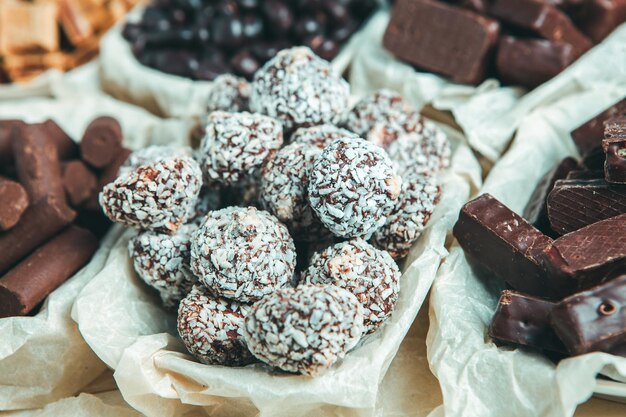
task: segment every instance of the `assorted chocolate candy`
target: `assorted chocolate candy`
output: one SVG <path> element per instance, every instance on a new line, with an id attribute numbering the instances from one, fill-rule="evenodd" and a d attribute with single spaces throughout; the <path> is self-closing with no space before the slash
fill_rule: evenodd
<path id="1" fill-rule="evenodd" d="M 233 76 L 221 76 L 213 85 L 199 150 L 154 146 L 131 154 L 117 179 L 103 188 L 100 205 L 110 219 L 138 230 L 127 246 L 138 276 L 158 292 L 165 308 L 178 308 L 178 331 L 189 352 L 203 363 L 240 366 L 259 361 L 286 371 L 315 376 L 343 357 L 362 337 L 377 331 L 391 318 L 399 297 L 401 272 L 395 260 L 405 257 L 426 226 L 442 192 L 435 175 L 450 163 L 448 137 L 393 91 L 378 91 L 348 110 L 349 85 L 331 73 L 330 64 L 306 48 L 298 47 L 281 51 L 256 73 L 251 83 Z M 394 158 L 390 151 L 393 144 L 407 140 L 416 160 Z"/>
<path id="2" fill-rule="evenodd" d="M 232 73 L 250 79 L 260 67 L 282 49 L 299 45 L 307 46 L 324 59 L 331 60 L 340 52 L 341 48 L 379 5 L 376 0 L 300 0 L 296 1 L 280 0 L 155 0 L 145 8 L 141 21 L 127 24 L 122 33 L 130 43 L 133 53 L 142 64 L 167 73 L 199 80 L 212 80 L 222 74 Z"/>
<path id="3" fill-rule="evenodd" d="M 539 0 L 462 0 L 441 1 L 435 0 L 397 0 L 394 4 L 390 21 L 383 40 L 384 47 L 397 57 L 423 70 L 438 73 L 460 83 L 479 84 L 488 77 L 495 76 L 506 83 L 533 88 L 550 79 L 562 71 L 596 43 L 600 42 L 619 25 L 626 21 L 626 0 L 543 1 Z"/>

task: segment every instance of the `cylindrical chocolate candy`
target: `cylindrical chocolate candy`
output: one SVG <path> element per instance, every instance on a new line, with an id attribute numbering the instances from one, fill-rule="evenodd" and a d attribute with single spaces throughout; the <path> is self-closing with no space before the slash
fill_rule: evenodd
<path id="1" fill-rule="evenodd" d="M 110 164 L 101 172 L 96 192 L 85 204 L 85 208 L 92 210 L 100 210 L 98 199 L 98 195 L 104 186 L 112 182 L 117 178 L 120 168 L 128 158 L 132 152 L 130 149 L 122 148 L 121 150 L 111 164 Z"/>
<path id="2" fill-rule="evenodd" d="M 79 150 L 78 146 L 57 123 L 50 119 L 49 119 L 39 125 L 43 128 L 45 132 L 55 145 L 56 145 L 58 156 L 61 161 L 73 159 L 79 157 Z"/>
<path id="3" fill-rule="evenodd" d="M 85 163 L 79 160 L 75 160 L 65 163 L 63 166 L 62 180 L 68 202 L 73 207 L 78 207 L 81 205 L 96 193 L 97 184 L 98 180 L 95 174 L 89 169 Z"/>
<path id="4" fill-rule="evenodd" d="M 24 123 L 18 120 L 0 120 L 0 166 L 5 172 L 5 167 L 12 164 L 14 159 L 13 155 L 13 151 L 12 142 L 14 133 L 16 128 L 22 126 Z"/>
<path id="5" fill-rule="evenodd" d="M 43 243 L 52 237 L 74 220 L 76 213 L 67 206 L 64 201 L 60 201 L 54 196 L 49 196 L 29 207 L 23 214 L 19 222 L 8 231 L 0 235 L 0 273 L 4 272 L 14 265 Z"/>
<path id="6" fill-rule="evenodd" d="M 105 116 L 93 120 L 87 128 L 83 136 L 80 146 L 82 159 L 95 168 L 103 168 L 112 163 L 122 149 L 122 142 L 123 136 L 121 127 L 117 120 L 111 117 Z"/>
<path id="7" fill-rule="evenodd" d="M 4 177 L 0 177 L 0 230 L 5 231 L 11 228 L 17 224 L 25 210 L 28 208 L 29 203 L 27 194 L 24 188 L 18 183 Z"/>
<path id="8" fill-rule="evenodd" d="M 21 262 L 0 279 L 0 318 L 27 314 L 49 294 L 88 262 L 98 247 L 98 241 L 92 233 L 84 229 L 75 226 L 71 226 L 63 232 L 42 246 Z"/>

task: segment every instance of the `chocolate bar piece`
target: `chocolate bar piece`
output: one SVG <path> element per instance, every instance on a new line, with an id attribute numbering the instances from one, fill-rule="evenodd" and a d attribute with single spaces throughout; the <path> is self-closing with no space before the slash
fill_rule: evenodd
<path id="1" fill-rule="evenodd" d="M 123 137 L 121 127 L 118 121 L 111 117 L 99 117 L 91 122 L 84 133 L 80 146 L 82 159 L 95 168 L 103 168 L 112 163 L 121 150 Z"/>
<path id="2" fill-rule="evenodd" d="M 97 185 L 97 177 L 81 160 L 75 160 L 64 164 L 62 178 L 63 184 L 67 198 L 71 206 L 76 207 L 80 206 L 96 193 Z"/>
<path id="3" fill-rule="evenodd" d="M 521 39 L 509 36 L 503 36 L 500 41 L 497 54 L 496 63 L 498 74 L 501 80 L 510 84 L 520 85 L 531 89 L 554 77 L 570 65 L 579 55 L 575 48 L 568 43 L 537 39 Z"/>
<path id="4" fill-rule="evenodd" d="M 551 326 L 550 321 L 550 314 L 557 304 L 547 300 L 507 290 L 502 292 L 497 309 L 488 330 L 489 336 L 498 342 L 509 343 L 557 352 L 566 352 L 565 348 Z"/>
<path id="5" fill-rule="evenodd" d="M 551 227 L 555 232 L 562 235 L 579 229 L 596 222 L 626 213 L 626 186 L 608 183 L 603 179 L 593 180 L 558 180 L 548 197 L 548 215 Z"/>
<path id="6" fill-rule="evenodd" d="M 74 220 L 76 213 L 63 202 L 59 202 L 55 196 L 50 196 L 36 203 L 31 205 L 23 214 L 19 222 L 8 231 L 0 235 L 0 273 L 4 272 L 22 259 L 36 248 L 49 239 Z"/>
<path id="7" fill-rule="evenodd" d="M 626 98 L 621 100 L 595 116 L 571 132 L 571 136 L 580 154 L 584 157 L 594 150 L 601 148 L 602 139 L 604 139 L 604 127 L 603 122 L 608 119 L 626 112 Z"/>
<path id="8" fill-rule="evenodd" d="M 470 261 L 480 268 L 485 269 L 506 282 L 517 290 L 535 295 L 551 297 L 557 293 L 552 286 L 540 260 L 541 252 L 553 241 L 529 223 L 506 207 L 489 194 L 485 194 L 467 203 L 462 209 L 458 220 L 453 229 L 453 233 Z"/>
<path id="9" fill-rule="evenodd" d="M 626 21 L 626 0 L 587 0 L 576 15 L 578 25 L 582 31 L 596 43 L 598 43 L 611 33 L 617 26 Z"/>
<path id="10" fill-rule="evenodd" d="M 0 279 L 0 318 L 27 314 L 47 296 L 87 263 L 99 245 L 95 236 L 90 232 L 75 226 L 70 226 L 69 228 L 42 246 L 21 262 Z"/>
<path id="11" fill-rule="evenodd" d="M 591 287 L 611 278 L 626 272 L 626 213 L 606 220 L 600 221 L 578 230 L 562 236 L 546 246 L 542 255 L 542 263 L 549 272 L 561 295 L 568 295 Z"/>
<path id="12" fill-rule="evenodd" d="M 0 177 L 0 230 L 5 231 L 11 228 L 17 224 L 25 210 L 28 208 L 29 203 L 27 194 L 23 187 L 19 183 L 3 177 Z"/>
<path id="13" fill-rule="evenodd" d="M 581 354 L 596 351 L 610 351 L 626 342 L 626 275 L 621 276 L 589 290 L 574 295 L 563 300 L 551 313 L 551 324 L 571 354 Z"/>
<path id="14" fill-rule="evenodd" d="M 566 14 L 561 11 L 557 8 L 548 4 L 534 0 L 495 0 L 492 4 L 490 10 L 490 14 L 503 21 L 535 33 L 541 37 L 551 41 L 571 44 L 578 53 L 581 54 L 592 47 L 592 42 L 583 34 L 579 31 Z"/>
<path id="15" fill-rule="evenodd" d="M 549 171 L 541 178 L 529 200 L 522 216 L 535 227 L 545 234 L 550 235 L 554 234 L 550 226 L 547 208 L 547 199 L 548 195 L 553 188 L 557 180 L 565 178 L 577 166 L 577 162 L 574 158 L 568 157 L 559 162 L 553 169 Z"/>
<path id="16" fill-rule="evenodd" d="M 392 16 L 383 39 L 384 47 L 399 58 L 422 69 L 442 74 L 460 83 L 477 84 L 486 78 L 489 59 L 497 42 L 500 28 L 499 22 L 465 9 L 429 0 L 399 0 L 393 9 Z"/>
<path id="17" fill-rule="evenodd" d="M 569 172 L 566 179 L 571 180 L 582 179 L 580 180 L 595 179 L 600 179 L 604 178 L 604 170 L 577 169 Z"/>

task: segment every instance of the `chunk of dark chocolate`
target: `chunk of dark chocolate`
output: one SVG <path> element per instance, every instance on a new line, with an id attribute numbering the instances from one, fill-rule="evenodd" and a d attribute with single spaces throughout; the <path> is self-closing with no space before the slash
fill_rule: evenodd
<path id="1" fill-rule="evenodd" d="M 605 177 L 606 181 L 611 183 L 626 184 L 626 116 L 619 117 L 610 119 L 605 122 L 605 138 L 602 143 L 603 150 L 606 156 L 605 163 Z"/>
<path id="2" fill-rule="evenodd" d="M 571 296 L 560 302 L 551 313 L 551 324 L 571 354 L 582 354 L 595 351 L 603 351 L 608 352 L 626 343 L 626 275 L 621 276 L 589 290 Z"/>
<path id="3" fill-rule="evenodd" d="M 541 178 L 529 200 L 522 216 L 535 227 L 545 234 L 550 235 L 554 234 L 550 226 L 547 208 L 547 199 L 548 195 L 553 188 L 557 180 L 565 178 L 577 165 L 577 161 L 574 158 L 568 157 L 558 163 L 554 168 L 549 171 Z"/>
<path id="4" fill-rule="evenodd" d="M 489 336 L 499 342 L 525 346 L 557 352 L 566 352 L 565 348 L 551 326 L 550 321 L 550 314 L 557 304 L 547 300 L 507 290 L 502 292 L 497 309 L 488 330 Z"/>
<path id="5" fill-rule="evenodd" d="M 386 49 L 399 58 L 421 69 L 442 74 L 460 83 L 477 84 L 486 78 L 489 61 L 498 38 L 500 25 L 494 20 L 465 9 L 439 2 L 427 0 L 399 0 L 393 8 L 392 16 L 383 39 L 383 43 Z"/>
<path id="6" fill-rule="evenodd" d="M 580 229 L 593 223 L 626 213 L 626 186 L 608 183 L 603 179 L 579 180 L 558 180 L 548 197 L 548 215 L 551 227 L 555 232 L 562 235 Z"/>
<path id="7" fill-rule="evenodd" d="M 489 194 L 485 194 L 467 203 L 462 209 L 458 220 L 453 229 L 453 233 L 470 261 L 481 269 L 485 269 L 506 282 L 512 287 L 517 290 L 535 295 L 550 297 L 554 296 L 557 292 L 553 287 L 540 261 L 542 251 L 553 241 Z"/>
<path id="8" fill-rule="evenodd" d="M 20 184 L 5 177 L 0 177 L 0 231 L 5 231 L 11 228 L 17 224 L 21 217 L 24 211 L 28 208 L 29 202 L 27 193 Z"/>
<path id="9" fill-rule="evenodd" d="M 111 117 L 100 117 L 92 121 L 84 132 L 80 147 L 82 159 L 95 168 L 103 168 L 112 163 L 122 149 L 122 142 L 123 138 L 121 126 L 117 120 Z"/>
<path id="10" fill-rule="evenodd" d="M 617 26 L 626 21 L 626 0 L 586 0 L 581 8 L 576 14 L 578 25 L 582 31 L 596 43 L 600 42 L 614 30 Z"/>
<path id="11" fill-rule="evenodd" d="M 604 138 L 604 127 L 603 122 L 608 119 L 626 112 L 626 98 L 624 98 L 598 114 L 571 132 L 571 136 L 580 154 L 584 157 L 594 150 L 601 148 L 601 143 Z"/>

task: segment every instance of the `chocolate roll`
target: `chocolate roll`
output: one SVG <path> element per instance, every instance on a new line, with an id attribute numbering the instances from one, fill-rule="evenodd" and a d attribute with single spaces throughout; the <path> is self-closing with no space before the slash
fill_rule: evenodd
<path id="1" fill-rule="evenodd" d="M 69 278 L 89 261 L 99 245 L 95 236 L 90 232 L 75 226 L 71 226 L 63 232 L 42 246 L 21 262 L 0 279 L 0 318 L 23 315 L 27 314 L 49 294 Z"/>
<path id="2" fill-rule="evenodd" d="M 23 121 L 15 120 L 0 120 L 0 167 L 4 168 L 9 165 L 12 165 L 14 160 L 12 141 L 16 130 L 24 125 Z"/>
<path id="3" fill-rule="evenodd" d="M 30 206 L 23 214 L 19 222 L 8 231 L 0 235 L 0 273 L 4 272 L 14 265 L 47 240 L 56 234 L 74 220 L 76 213 L 66 206 L 65 201 L 61 202 L 54 196 L 49 196 Z"/>
<path id="4" fill-rule="evenodd" d="M 596 351 L 608 352 L 626 343 L 626 274 L 591 289 L 574 295 L 563 300 L 551 313 L 551 323 L 556 332 L 570 353 L 576 355 Z"/>
<path id="5" fill-rule="evenodd" d="M 0 176 L 0 230 L 4 231 L 8 230 L 17 224 L 25 210 L 29 207 L 28 195 L 19 183 Z"/>
<path id="6" fill-rule="evenodd" d="M 57 149 L 57 153 L 60 160 L 63 161 L 76 158 L 79 156 L 79 148 L 78 146 L 57 123 L 50 119 L 40 124 L 39 124 L 50 139 L 55 145 Z"/>
<path id="7" fill-rule="evenodd" d="M 94 173 L 88 168 L 86 164 L 79 160 L 75 160 L 63 164 L 63 172 L 62 176 L 63 184 L 67 199 L 72 207 L 79 207 L 96 193 L 98 179 Z"/>
<path id="8" fill-rule="evenodd" d="M 91 122 L 84 133 L 80 146 L 82 159 L 95 168 L 103 168 L 112 163 L 121 150 L 123 137 L 121 126 L 117 120 L 111 117 L 105 116 L 96 119 Z"/>
<path id="9" fill-rule="evenodd" d="M 601 148 L 601 143 L 604 138 L 604 127 L 603 122 L 608 119 L 626 112 L 626 97 L 619 101 L 587 121 L 571 132 L 571 136 L 580 154 L 584 157 L 594 150 Z"/>

